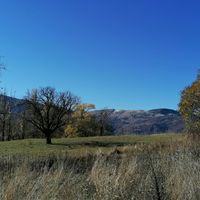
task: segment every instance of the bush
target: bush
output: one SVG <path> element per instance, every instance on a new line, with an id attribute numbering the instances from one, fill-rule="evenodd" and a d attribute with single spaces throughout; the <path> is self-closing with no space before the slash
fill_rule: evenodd
<path id="1" fill-rule="evenodd" d="M 181 94 L 181 99 L 179 105 L 179 110 L 183 118 L 185 125 L 186 132 L 190 135 L 195 136 L 200 136 L 200 75 L 198 75 L 197 79 L 189 86 L 184 89 Z"/>

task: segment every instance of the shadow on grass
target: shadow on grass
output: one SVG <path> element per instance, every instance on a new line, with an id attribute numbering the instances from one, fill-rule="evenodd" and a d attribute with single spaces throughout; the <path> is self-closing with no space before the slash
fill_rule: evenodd
<path id="1" fill-rule="evenodd" d="M 53 145 L 60 146 L 66 146 L 72 148 L 74 148 L 78 146 L 96 147 L 114 147 L 118 146 L 120 147 L 128 145 L 132 145 L 135 143 L 131 142 L 102 142 L 96 141 L 93 141 L 89 142 L 84 142 L 68 143 L 53 143 Z"/>

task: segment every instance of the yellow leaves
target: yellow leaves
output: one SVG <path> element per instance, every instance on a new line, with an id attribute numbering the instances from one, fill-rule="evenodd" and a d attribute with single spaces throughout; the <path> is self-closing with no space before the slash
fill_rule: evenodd
<path id="1" fill-rule="evenodd" d="M 68 124 L 65 129 L 64 132 L 66 137 L 75 137 L 77 133 L 77 128 L 71 124 Z"/>
<path id="2" fill-rule="evenodd" d="M 78 106 L 77 107 L 74 113 L 73 114 L 73 118 L 84 118 L 90 116 L 90 115 L 89 111 L 93 109 L 95 109 L 95 105 L 91 104 L 81 104 Z"/>
<path id="3" fill-rule="evenodd" d="M 72 117 L 69 123 L 66 125 L 65 130 L 65 136 L 74 136 L 81 135 L 85 134 L 90 131 L 91 130 L 89 130 L 92 124 L 92 121 L 93 117 L 91 113 L 89 111 L 96 108 L 94 104 L 80 104 L 76 109 L 74 113 L 73 112 Z"/>
<path id="4" fill-rule="evenodd" d="M 80 104 L 77 108 L 77 110 L 83 110 L 87 112 L 88 111 L 92 109 L 95 109 L 95 105 L 93 104 Z"/>
<path id="5" fill-rule="evenodd" d="M 197 79 L 197 80 L 183 90 L 181 94 L 181 100 L 179 104 L 179 110 L 182 116 L 186 126 L 187 132 L 193 133 L 197 134 L 196 133 L 200 134 L 200 79 Z"/>

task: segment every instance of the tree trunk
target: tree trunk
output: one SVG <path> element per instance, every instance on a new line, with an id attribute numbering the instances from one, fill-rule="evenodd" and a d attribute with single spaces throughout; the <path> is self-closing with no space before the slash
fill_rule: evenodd
<path id="1" fill-rule="evenodd" d="M 22 124 L 22 135 L 21 136 L 23 141 L 25 138 L 25 126 L 26 125 Z"/>
<path id="2" fill-rule="evenodd" d="M 51 137 L 51 135 L 50 134 L 46 134 L 46 144 L 52 144 Z"/>
<path id="3" fill-rule="evenodd" d="M 103 136 L 104 134 L 104 127 L 102 125 L 100 128 L 100 136 Z"/>
<path id="4" fill-rule="evenodd" d="M 5 121 L 3 121 L 2 128 L 2 141 L 6 140 L 5 139 Z"/>
<path id="5" fill-rule="evenodd" d="M 10 141 L 11 139 L 11 135 L 9 134 L 7 138 L 7 141 Z"/>
<path id="6" fill-rule="evenodd" d="M 25 138 L 25 134 L 26 133 L 22 132 L 22 138 L 20 139 L 24 140 Z"/>
<path id="7" fill-rule="evenodd" d="M 9 136 L 14 135 L 12 133 L 12 129 L 11 118 L 9 116 L 8 125 L 8 136 L 7 140 L 9 141 L 11 137 Z"/>

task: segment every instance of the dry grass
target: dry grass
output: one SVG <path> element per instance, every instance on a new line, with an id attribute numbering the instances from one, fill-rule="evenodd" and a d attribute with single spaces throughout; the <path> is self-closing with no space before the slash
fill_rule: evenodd
<path id="1" fill-rule="evenodd" d="M 71 200 L 126 200 L 136 199 L 157 200 L 165 200 L 170 199 L 175 200 L 194 199 L 200 199 L 200 148 L 199 143 L 190 142 L 182 140 L 178 142 L 169 142 L 164 144 L 161 142 L 143 143 L 139 143 L 132 145 L 118 147 L 114 147 L 106 153 L 100 150 L 95 154 L 88 153 L 81 156 L 71 156 L 63 152 L 42 156 L 38 156 L 31 154 L 24 156 L 24 154 L 14 154 L 0 157 L 0 199 L 5 200 L 37 199 L 46 200 L 64 199 Z"/>

